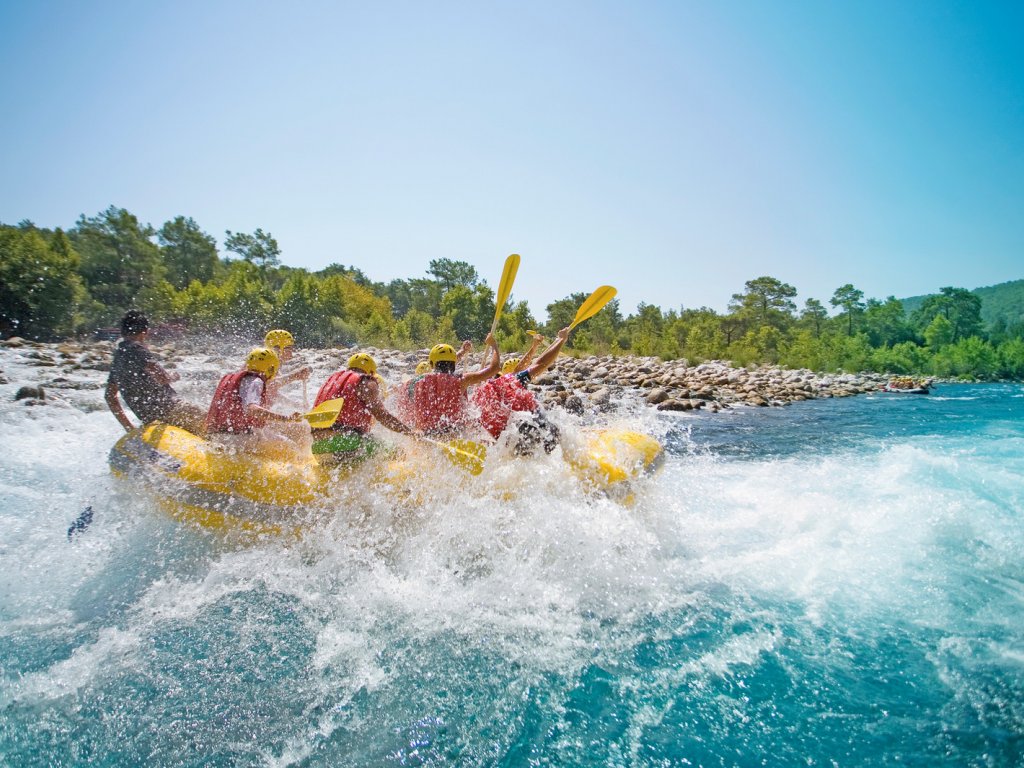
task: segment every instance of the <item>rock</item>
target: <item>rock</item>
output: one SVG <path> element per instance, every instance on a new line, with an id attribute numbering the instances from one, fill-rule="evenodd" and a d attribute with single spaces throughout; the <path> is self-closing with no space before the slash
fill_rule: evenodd
<path id="1" fill-rule="evenodd" d="M 657 407 L 657 410 L 662 411 L 683 411 L 694 410 L 693 401 L 689 400 L 670 399 L 660 403 Z"/>
<path id="2" fill-rule="evenodd" d="M 13 336 L 1 342 L 6 346 L 14 348 L 18 348 L 24 346 L 25 341 L 22 337 Z"/>
<path id="3" fill-rule="evenodd" d="M 669 394 L 667 390 L 663 388 L 658 388 L 652 390 L 645 398 L 646 402 L 651 405 L 657 405 L 663 403 L 669 399 Z"/>
<path id="4" fill-rule="evenodd" d="M 568 412 L 577 415 L 583 415 L 585 411 L 585 407 L 582 399 L 576 395 L 570 395 L 563 400 L 562 407 Z"/>
<path id="5" fill-rule="evenodd" d="M 33 386 L 27 385 L 19 388 L 15 395 L 15 400 L 33 399 L 38 400 L 45 400 L 45 392 L 42 386 Z"/>

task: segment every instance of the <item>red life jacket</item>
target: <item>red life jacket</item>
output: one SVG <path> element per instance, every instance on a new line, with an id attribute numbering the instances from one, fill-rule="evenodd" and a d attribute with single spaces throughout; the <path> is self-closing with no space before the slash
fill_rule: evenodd
<path id="1" fill-rule="evenodd" d="M 466 423 L 468 399 L 461 383 L 462 378 L 459 374 L 429 373 L 414 383 L 413 400 L 415 408 L 415 419 L 417 428 L 428 433 L 452 431 Z"/>
<path id="2" fill-rule="evenodd" d="M 496 440 L 505 428 L 513 411 L 525 411 L 532 412 L 538 410 L 538 405 L 533 394 L 523 386 L 515 374 L 507 374 L 489 380 L 480 386 L 473 395 L 473 402 L 480 410 L 480 423 Z"/>
<path id="3" fill-rule="evenodd" d="M 335 423 L 331 428 L 353 430 L 363 433 L 369 432 L 373 422 L 373 418 L 365 402 L 356 393 L 357 386 L 367 374 L 350 369 L 333 373 L 319 390 L 315 399 L 314 407 L 327 400 L 343 397 L 345 401 Z"/>
<path id="4" fill-rule="evenodd" d="M 246 376 L 256 376 L 264 380 L 264 385 L 259 406 L 266 408 L 268 399 L 265 377 L 260 373 L 244 370 L 223 376 L 216 390 L 206 418 L 207 430 L 212 433 L 220 432 L 235 433 L 251 432 L 254 428 L 262 425 L 262 420 L 250 415 L 241 400 L 240 389 L 242 381 Z"/>

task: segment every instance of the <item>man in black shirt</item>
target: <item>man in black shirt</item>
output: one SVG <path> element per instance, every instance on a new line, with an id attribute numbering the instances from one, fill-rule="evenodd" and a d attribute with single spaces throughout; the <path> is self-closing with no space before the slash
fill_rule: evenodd
<path id="1" fill-rule="evenodd" d="M 171 382 L 177 380 L 179 376 L 168 372 L 160 366 L 152 352 L 145 345 L 149 326 L 147 316 L 136 310 L 128 310 L 121 322 L 122 340 L 115 351 L 106 389 L 105 398 L 109 408 L 127 432 L 135 428 L 121 406 L 118 395 L 122 397 L 131 410 L 143 423 L 159 421 L 181 427 L 195 434 L 205 435 L 205 411 L 180 399 L 171 386 Z"/>

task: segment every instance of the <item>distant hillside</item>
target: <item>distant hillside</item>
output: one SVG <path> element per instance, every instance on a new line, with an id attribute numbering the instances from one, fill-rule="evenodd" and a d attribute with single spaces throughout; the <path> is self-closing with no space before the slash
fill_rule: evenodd
<path id="1" fill-rule="evenodd" d="M 1008 325 L 1024 321 L 1024 279 L 1002 283 L 992 286 L 977 288 L 971 291 L 982 300 L 981 315 L 986 324 L 990 324 L 1002 317 Z M 908 315 L 920 307 L 927 295 L 900 299 Z"/>

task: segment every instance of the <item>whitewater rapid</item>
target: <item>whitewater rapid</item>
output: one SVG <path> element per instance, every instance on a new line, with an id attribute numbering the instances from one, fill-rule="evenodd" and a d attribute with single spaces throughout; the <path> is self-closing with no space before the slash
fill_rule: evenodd
<path id="1" fill-rule="evenodd" d="M 670 449 L 668 459 L 630 506 L 594 495 L 572 482 L 557 454 L 501 468 L 525 493 L 451 494 L 442 488 L 412 509 L 371 488 L 339 488 L 301 542 L 268 540 L 242 545 L 168 519 L 140 490 L 109 475 L 106 453 L 122 431 L 102 403 L 103 370 L 62 371 L 34 365 L 26 348 L 0 349 L 0 419 L 4 448 L 0 464 L 0 634 L 2 638 L 0 757 L 9 763 L 46 765 L 65 752 L 68 764 L 366 765 L 527 764 L 754 764 L 756 754 L 774 755 L 778 763 L 1007 765 L 1023 742 L 1024 439 L 1017 410 L 980 422 L 972 400 L 992 390 L 939 389 L 931 406 L 866 398 L 699 416 L 662 414 L 628 401 L 602 419 L 660 437 Z M 218 373 L 211 356 L 183 355 L 179 392 L 199 403 L 211 393 Z M 48 386 L 45 405 L 13 401 L 17 386 L 53 379 L 59 373 L 75 386 Z M 89 527 L 69 537 L 68 528 L 87 506 L 94 512 Z M 1007 387 L 995 402 L 1020 403 L 1020 388 Z M 327 374 L 327 357 L 315 362 L 314 378 Z"/>

